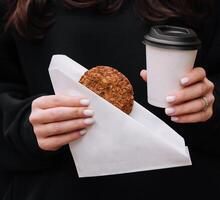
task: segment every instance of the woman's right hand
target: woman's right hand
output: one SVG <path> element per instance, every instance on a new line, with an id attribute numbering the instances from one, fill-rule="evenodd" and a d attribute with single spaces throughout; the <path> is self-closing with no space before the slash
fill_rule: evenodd
<path id="1" fill-rule="evenodd" d="M 86 128 L 94 123 L 94 119 L 92 118 L 94 114 L 93 110 L 89 109 L 88 107 L 90 103 L 88 99 L 81 97 L 76 97 L 56 95 L 49 96 L 43 96 L 38 98 L 32 102 L 32 111 L 30 115 L 29 120 L 33 127 L 34 132 L 36 136 L 39 147 L 44 150 L 50 151 L 54 151 L 69 143 L 82 137 L 86 132 Z"/>

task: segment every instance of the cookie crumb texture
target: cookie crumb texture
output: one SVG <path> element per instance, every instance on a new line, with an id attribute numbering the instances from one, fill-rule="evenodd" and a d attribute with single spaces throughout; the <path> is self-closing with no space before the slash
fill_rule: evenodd
<path id="1" fill-rule="evenodd" d="M 132 110 L 134 99 L 134 95 L 133 88 L 131 84 L 127 78 L 124 75 L 114 68 L 107 66 L 97 66 L 87 71 L 81 78 L 79 82 L 94 92 L 98 95 L 102 97 L 112 104 L 120 109 L 124 112 L 128 114 L 130 114 Z"/>

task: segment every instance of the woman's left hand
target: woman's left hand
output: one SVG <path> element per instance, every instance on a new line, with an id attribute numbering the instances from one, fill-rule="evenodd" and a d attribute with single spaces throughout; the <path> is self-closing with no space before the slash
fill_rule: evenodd
<path id="1" fill-rule="evenodd" d="M 171 116 L 171 120 L 178 123 L 191 123 L 204 122 L 208 120 L 212 117 L 213 113 L 213 104 L 215 99 L 213 94 L 214 86 L 212 82 L 207 79 L 205 69 L 198 67 L 197 68 L 193 68 L 193 70 L 180 80 L 180 85 L 181 83 L 182 88 L 181 90 L 167 96 L 166 99 L 170 106 L 165 109 L 165 113 L 169 116 Z M 141 70 L 141 76 L 146 82 L 147 78 L 147 74 L 146 70 Z"/>

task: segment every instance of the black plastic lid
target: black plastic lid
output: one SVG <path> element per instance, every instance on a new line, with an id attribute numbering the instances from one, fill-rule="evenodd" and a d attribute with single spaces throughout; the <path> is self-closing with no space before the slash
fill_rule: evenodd
<path id="1" fill-rule="evenodd" d="M 150 29 L 149 33 L 144 36 L 145 40 L 144 39 L 144 44 L 148 44 L 154 46 L 162 48 L 172 49 L 189 50 L 193 50 L 197 49 L 201 46 L 201 42 L 198 38 L 196 33 L 191 29 L 180 27 L 165 25 L 162 25 L 158 26 L 154 26 Z"/>

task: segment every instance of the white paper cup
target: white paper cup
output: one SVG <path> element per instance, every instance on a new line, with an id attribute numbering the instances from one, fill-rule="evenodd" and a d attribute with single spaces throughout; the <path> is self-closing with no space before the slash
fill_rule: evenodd
<path id="1" fill-rule="evenodd" d="M 186 29 L 178 27 L 164 26 L 155 26 L 157 27 L 152 27 L 151 31 L 145 38 L 146 50 L 147 72 L 147 81 L 148 99 L 148 103 L 154 106 L 158 107 L 165 108 L 169 106 L 166 100 L 166 97 L 174 92 L 180 90 L 181 86 L 180 81 L 187 73 L 187 72 L 191 71 L 194 65 L 198 49 L 201 43 L 198 39 L 195 33 L 190 29 Z"/>

